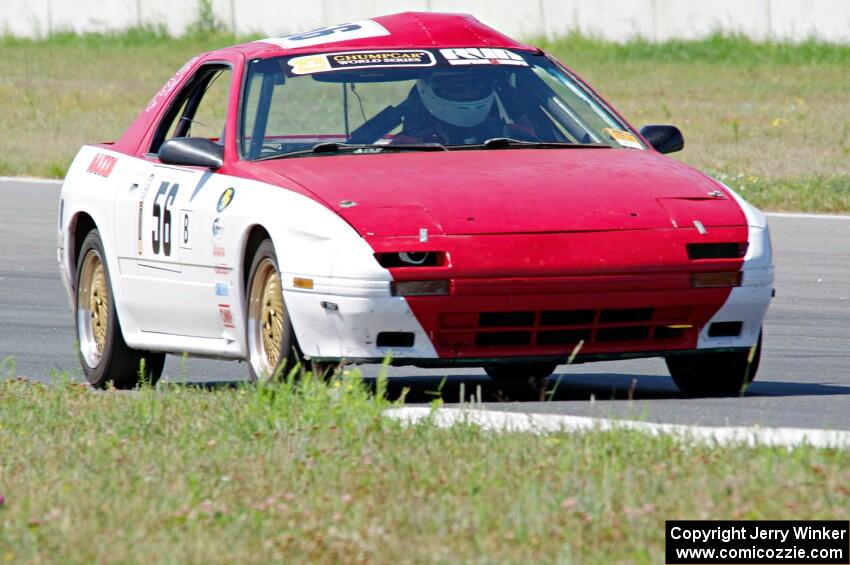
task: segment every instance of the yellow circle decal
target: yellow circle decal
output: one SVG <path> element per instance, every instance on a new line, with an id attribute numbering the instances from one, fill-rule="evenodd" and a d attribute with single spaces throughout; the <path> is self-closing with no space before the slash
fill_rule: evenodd
<path id="1" fill-rule="evenodd" d="M 235 189 L 231 187 L 226 189 L 221 195 L 218 201 L 217 207 L 217 211 L 221 212 L 229 206 L 233 199 L 235 194 Z"/>

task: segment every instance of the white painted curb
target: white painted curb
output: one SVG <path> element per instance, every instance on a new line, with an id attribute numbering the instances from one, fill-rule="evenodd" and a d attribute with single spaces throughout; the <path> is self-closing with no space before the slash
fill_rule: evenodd
<path id="1" fill-rule="evenodd" d="M 406 424 L 414 424 L 428 420 L 440 427 L 450 427 L 456 424 L 465 423 L 477 425 L 486 430 L 501 432 L 526 432 L 536 434 L 563 432 L 630 430 L 642 432 L 654 436 L 669 435 L 681 440 L 720 445 L 733 445 L 791 447 L 805 446 L 850 449 L 850 431 L 791 428 L 723 427 L 694 426 L 547 414 L 530 414 L 466 408 L 452 408 L 404 407 L 385 411 L 385 415 Z"/>

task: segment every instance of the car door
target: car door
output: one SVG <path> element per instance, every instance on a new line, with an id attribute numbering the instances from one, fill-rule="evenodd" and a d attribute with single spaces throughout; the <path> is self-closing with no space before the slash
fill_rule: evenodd
<path id="1" fill-rule="evenodd" d="M 175 137 L 206 137 L 223 144 L 231 76 L 230 66 L 220 63 L 201 66 L 176 97 L 159 124 L 148 152 L 135 162 L 135 166 L 124 187 L 120 189 L 115 201 L 116 233 L 124 307 L 141 331 L 204 338 L 222 338 L 223 329 L 219 311 L 211 306 L 217 292 L 225 292 L 213 279 L 212 227 L 222 183 L 213 172 L 205 168 L 167 165 L 160 162 L 157 154 L 162 142 Z"/>

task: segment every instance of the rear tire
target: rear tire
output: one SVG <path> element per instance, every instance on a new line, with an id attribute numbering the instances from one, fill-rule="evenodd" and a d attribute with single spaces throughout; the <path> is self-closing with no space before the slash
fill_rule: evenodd
<path id="1" fill-rule="evenodd" d="M 128 389 L 136 387 L 142 379 L 153 386 L 161 377 L 166 354 L 141 351 L 130 348 L 124 340 L 116 312 L 111 282 L 101 239 L 98 230 L 94 229 L 86 235 L 80 251 L 76 271 L 76 296 L 75 317 L 82 369 L 88 383 L 96 387 L 104 387 L 111 381 L 117 389 Z"/>
<path id="2" fill-rule="evenodd" d="M 531 363 L 508 363 L 495 365 L 485 366 L 484 369 L 488 376 L 495 381 L 514 381 L 541 380 L 546 378 L 554 372 L 558 363 L 550 362 L 533 362 Z"/>
<path id="3" fill-rule="evenodd" d="M 673 379 L 680 391 L 690 396 L 735 396 L 743 394 L 748 386 L 754 379 L 759 366 L 762 344 L 762 337 L 760 332 L 751 363 L 749 359 L 750 351 L 737 352 L 711 353 L 666 357 L 666 363 Z"/>
<path id="4" fill-rule="evenodd" d="M 287 373 L 301 361 L 294 333 L 288 313 L 283 300 L 282 285 L 275 250 L 271 240 L 267 239 L 260 243 L 255 253 L 251 264 L 246 292 L 247 300 L 246 335 L 248 347 L 250 376 L 254 381 L 286 378 Z"/>

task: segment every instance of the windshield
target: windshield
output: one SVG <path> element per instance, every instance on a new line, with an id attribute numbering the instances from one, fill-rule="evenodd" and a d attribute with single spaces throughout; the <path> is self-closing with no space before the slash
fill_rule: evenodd
<path id="1" fill-rule="evenodd" d="M 250 62 L 243 98 L 239 143 L 243 158 L 255 160 L 308 154 L 325 155 L 345 150 L 358 154 L 400 150 L 461 149 L 500 147 L 598 146 L 643 149 L 645 145 L 577 81 L 542 54 L 502 49 L 467 48 L 461 49 L 353 51 L 261 59 Z"/>

